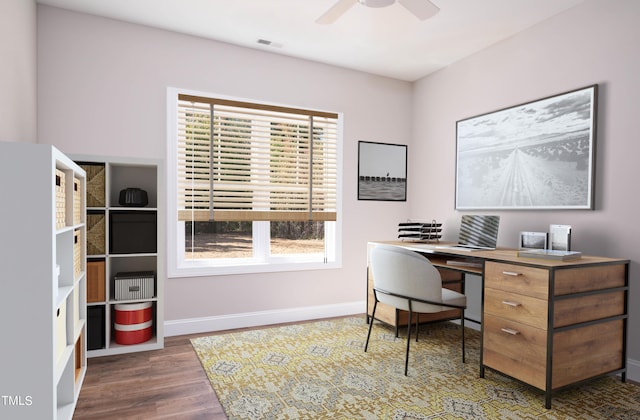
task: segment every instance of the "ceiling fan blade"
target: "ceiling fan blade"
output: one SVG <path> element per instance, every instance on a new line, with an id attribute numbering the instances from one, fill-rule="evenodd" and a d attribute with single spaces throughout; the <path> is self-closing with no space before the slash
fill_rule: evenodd
<path id="1" fill-rule="evenodd" d="M 316 23 L 321 24 L 329 24 L 333 23 L 347 11 L 353 6 L 357 3 L 357 0 L 338 0 L 335 4 L 316 20 Z"/>
<path id="2" fill-rule="evenodd" d="M 432 17 L 439 12 L 440 9 L 429 0 L 399 0 L 397 1 L 420 20 L 425 20 Z"/>

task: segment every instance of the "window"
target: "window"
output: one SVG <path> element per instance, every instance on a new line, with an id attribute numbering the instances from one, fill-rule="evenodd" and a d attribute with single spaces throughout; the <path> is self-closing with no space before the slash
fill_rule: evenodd
<path id="1" fill-rule="evenodd" d="M 341 117 L 335 113 L 285 107 L 182 92 L 170 88 L 168 97 L 169 109 L 169 240 L 169 273 L 175 276 L 220 274 L 247 272 L 334 268 L 340 264 L 339 178 L 340 174 L 339 142 Z"/>

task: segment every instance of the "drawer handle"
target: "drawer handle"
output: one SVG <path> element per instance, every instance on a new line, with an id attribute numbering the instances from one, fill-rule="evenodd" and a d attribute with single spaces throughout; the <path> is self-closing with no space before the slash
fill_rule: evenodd
<path id="1" fill-rule="evenodd" d="M 515 276 L 513 277 L 521 276 L 522 274 L 517 272 L 505 271 L 503 271 L 503 274 L 509 276 Z"/>
<path id="2" fill-rule="evenodd" d="M 513 335 L 518 335 L 519 333 L 519 331 L 507 328 L 501 328 L 501 332 L 502 331 L 508 334 Z"/>
<path id="3" fill-rule="evenodd" d="M 517 307 L 522 305 L 521 304 L 517 302 L 506 301 L 502 301 L 503 304 L 506 305 L 513 307 Z"/>

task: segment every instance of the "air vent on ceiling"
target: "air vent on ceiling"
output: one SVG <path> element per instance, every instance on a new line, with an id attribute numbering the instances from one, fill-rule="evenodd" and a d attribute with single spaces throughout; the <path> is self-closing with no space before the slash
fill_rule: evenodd
<path id="1" fill-rule="evenodd" d="M 269 40 L 263 39 L 261 38 L 256 41 L 257 43 L 262 45 L 269 46 L 276 48 L 280 48 L 283 46 L 282 44 L 273 42 Z"/>

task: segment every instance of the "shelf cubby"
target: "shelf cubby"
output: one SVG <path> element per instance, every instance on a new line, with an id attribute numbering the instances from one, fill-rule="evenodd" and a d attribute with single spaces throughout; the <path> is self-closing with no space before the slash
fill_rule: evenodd
<path id="1" fill-rule="evenodd" d="M 69 158 L 51 145 L 10 142 L 0 142 L 0 178 L 8 181 L 3 184 L 3 193 L 11 201 L 1 209 L 0 228 L 4 240 L 0 242 L 0 253 L 3 257 L 2 270 L 3 288 L 0 298 L 0 316 L 10 321 L 2 333 L 2 359 L 0 363 L 0 388 L 4 394 L 30 400 L 28 418 L 71 419 L 86 371 L 86 351 L 82 337 L 86 335 L 85 214 L 85 172 Z M 26 407 L 18 405 L 3 405 L 1 418 L 24 418 Z"/>
<path id="2" fill-rule="evenodd" d="M 86 202 L 87 248 L 87 356 L 92 357 L 162 348 L 164 344 L 163 323 L 163 290 L 164 274 L 163 251 L 163 229 L 158 229 L 163 216 L 163 209 L 159 204 L 164 202 L 162 176 L 163 166 L 161 161 L 141 159 L 88 156 L 74 156 L 75 161 L 87 172 Z M 115 343 L 114 316 L 115 304 L 153 301 L 153 337 L 144 343 L 126 345 Z M 115 276 L 119 273 L 136 272 L 149 271 L 154 273 L 154 296 L 147 299 L 115 300 Z M 127 189 L 138 189 L 144 191 L 146 203 L 120 202 L 120 194 Z"/>

